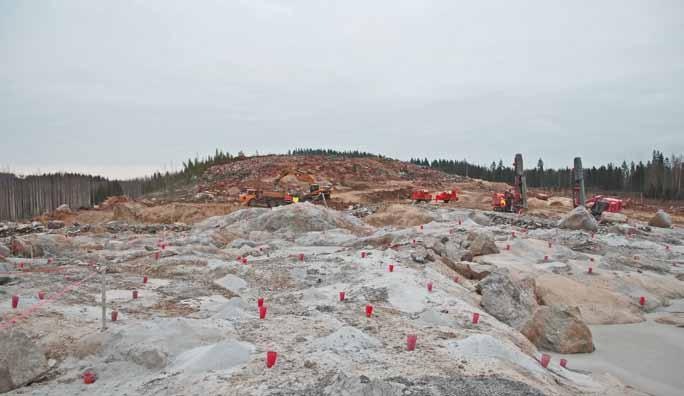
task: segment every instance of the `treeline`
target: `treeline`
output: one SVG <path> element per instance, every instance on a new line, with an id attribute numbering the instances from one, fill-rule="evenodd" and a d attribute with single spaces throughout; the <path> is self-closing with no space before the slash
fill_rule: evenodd
<path id="1" fill-rule="evenodd" d="M 611 192 L 641 193 L 647 198 L 674 200 L 684 199 L 684 193 L 682 189 L 682 169 L 683 157 L 673 155 L 668 158 L 661 152 L 654 149 L 651 160 L 645 163 L 641 161 L 637 163 L 624 161 L 619 166 L 611 163 L 597 167 L 585 168 L 584 173 L 585 185 L 589 190 Z M 492 162 L 490 166 L 471 164 L 464 160 L 455 160 L 437 159 L 433 160 L 412 158 L 410 162 L 418 165 L 430 167 L 449 173 L 491 181 L 510 183 L 514 177 L 514 171 L 512 165 L 504 165 L 503 161 Z M 545 169 L 543 161 L 540 157 L 535 168 L 525 170 L 527 181 L 529 187 L 556 189 L 568 189 L 573 187 L 572 169 L 568 167 L 560 169 Z"/>
<path id="2" fill-rule="evenodd" d="M 359 158 L 369 157 L 372 158 L 387 158 L 381 155 L 371 153 L 355 150 L 350 150 L 342 151 L 330 149 L 320 149 L 302 148 L 298 148 L 293 150 L 288 150 L 287 156 L 288 155 L 304 156 L 311 155 L 338 156 L 342 157 Z"/>
<path id="3" fill-rule="evenodd" d="M 63 204 L 67 204 L 71 208 L 76 209 L 93 207 L 112 195 L 121 195 L 125 192 L 122 186 L 125 182 L 110 181 L 105 178 L 79 174 L 61 173 L 20 177 L 7 173 L 0 173 L 0 220 L 14 220 L 25 219 L 51 212 Z"/>

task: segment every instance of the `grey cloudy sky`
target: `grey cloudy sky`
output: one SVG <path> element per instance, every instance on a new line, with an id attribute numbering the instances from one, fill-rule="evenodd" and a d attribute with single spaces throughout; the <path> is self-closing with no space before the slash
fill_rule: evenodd
<path id="1" fill-rule="evenodd" d="M 515 152 L 522 152 L 530 166 L 541 156 L 548 166 L 570 166 L 573 157 L 580 154 L 589 165 L 625 159 L 647 159 L 655 147 L 669 153 L 684 153 L 684 1 L 629 0 L 591 1 L 460 1 L 344 0 L 140 1 L 0 0 L 0 166 L 20 171 L 85 170 L 116 177 L 140 175 L 219 147 L 232 152 L 284 152 L 293 147 L 323 147 L 366 150 L 404 159 L 414 156 L 465 158 L 482 164 L 501 159 L 509 164 Z"/>

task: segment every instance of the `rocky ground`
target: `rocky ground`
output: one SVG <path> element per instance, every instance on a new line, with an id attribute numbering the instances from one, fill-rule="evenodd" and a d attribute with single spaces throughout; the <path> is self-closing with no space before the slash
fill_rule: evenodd
<path id="1" fill-rule="evenodd" d="M 599 325 L 628 326 L 639 323 L 679 330 L 683 323 L 679 313 L 666 308 L 684 297 L 684 231 L 680 228 L 659 228 L 640 222 L 598 224 L 575 212 L 558 227 L 558 221 L 544 217 L 506 215 L 448 206 L 397 206 L 361 214 L 360 208 L 339 211 L 305 203 L 272 209 L 243 209 L 190 224 L 128 224 L 127 220 L 9 232 L 0 237 L 0 354 L 0 391 L 9 390 L 8 394 L 199 395 L 643 395 L 673 388 L 650 388 L 647 380 L 633 387 L 628 377 L 640 375 L 599 366 L 578 369 L 572 356 L 591 356 L 604 350 L 591 333 Z M 105 267 L 107 330 L 101 331 L 101 274 Z M 278 352 L 276 364 L 270 370 L 265 363 L 267 351 Z M 417 348 L 407 351 L 407 335 L 417 335 Z M 84 372 L 97 374 L 94 384 L 84 384 Z M 547 368 L 539 362 L 545 353 L 554 354 Z M 264 298 L 265 318 L 259 318 L 258 298 Z M 17 309 L 11 309 L 12 295 L 20 297 Z M 684 341 L 684 333 L 675 332 L 678 342 Z M 111 321 L 111 311 L 118 311 L 117 321 Z M 366 316 L 366 306 L 373 306 L 371 317 Z M 563 368 L 558 353 L 569 361 Z"/>

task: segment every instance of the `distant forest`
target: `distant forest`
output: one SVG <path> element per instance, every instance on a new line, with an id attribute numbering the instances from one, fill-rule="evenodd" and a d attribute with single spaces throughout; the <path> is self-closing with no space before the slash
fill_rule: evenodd
<path id="1" fill-rule="evenodd" d="M 661 151 L 653 150 L 652 159 L 645 163 L 641 161 L 637 163 L 624 161 L 619 166 L 611 163 L 597 167 L 584 168 L 585 185 L 589 190 L 606 192 L 637 193 L 642 194 L 647 198 L 671 200 L 679 200 L 684 199 L 684 193 L 682 189 L 682 167 L 683 157 L 673 155 L 668 158 Z M 409 161 L 414 164 L 433 168 L 449 173 L 491 181 L 510 183 L 514 177 L 512 165 L 504 165 L 502 159 L 498 163 L 492 162 L 490 166 L 475 165 L 463 160 L 456 160 L 436 159 L 431 161 L 426 159 L 413 159 Z M 568 167 L 561 169 L 545 169 L 543 161 L 540 157 L 535 168 L 525 170 L 528 187 L 555 189 L 568 189 L 573 187 L 572 174 L 572 169 Z"/>

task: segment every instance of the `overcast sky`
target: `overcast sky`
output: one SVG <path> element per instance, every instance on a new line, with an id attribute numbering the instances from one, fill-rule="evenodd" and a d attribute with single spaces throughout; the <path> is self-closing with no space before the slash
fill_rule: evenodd
<path id="1" fill-rule="evenodd" d="M 522 152 L 529 167 L 542 157 L 547 166 L 571 166 L 573 156 L 581 155 L 587 165 L 649 158 L 654 147 L 669 153 L 684 153 L 684 0 L 538 1 L 265 0 L 221 1 L 66 1 L 0 0 L 0 168 L 23 171 L 72 170 L 97 172 L 112 177 L 136 176 L 181 163 L 186 157 L 211 153 L 218 147 L 231 152 L 283 152 L 299 146 L 365 150 L 403 159 L 414 157 L 447 157 L 486 163 L 501 159 L 508 165 L 516 152 Z"/>

